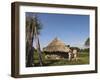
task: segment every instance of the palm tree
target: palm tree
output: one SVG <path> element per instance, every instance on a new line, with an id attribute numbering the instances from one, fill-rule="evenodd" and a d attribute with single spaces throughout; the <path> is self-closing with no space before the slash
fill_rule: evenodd
<path id="1" fill-rule="evenodd" d="M 38 41 L 38 45 L 40 45 L 39 43 L 39 39 L 38 36 L 40 33 L 41 27 L 42 29 L 41 24 L 37 16 L 35 15 L 31 15 L 33 16 L 27 16 L 26 19 L 26 66 L 29 67 L 34 66 L 34 59 L 33 54 L 34 56 L 34 50 L 35 50 L 33 46 L 33 44 L 34 38 L 38 38 L 37 41 Z M 42 59 L 40 53 L 40 48 L 39 51 L 38 50 L 40 57 L 39 55 L 40 65 L 42 65 Z M 39 46 L 39 47 L 40 47 L 40 46 Z"/>

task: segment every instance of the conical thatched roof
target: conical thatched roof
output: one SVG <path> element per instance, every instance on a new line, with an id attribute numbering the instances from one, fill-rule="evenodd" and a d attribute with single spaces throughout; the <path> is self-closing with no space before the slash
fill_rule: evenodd
<path id="1" fill-rule="evenodd" d="M 69 52 L 70 48 L 68 47 L 61 41 L 57 38 L 55 38 L 48 46 L 43 49 L 43 51 L 48 52 Z"/>

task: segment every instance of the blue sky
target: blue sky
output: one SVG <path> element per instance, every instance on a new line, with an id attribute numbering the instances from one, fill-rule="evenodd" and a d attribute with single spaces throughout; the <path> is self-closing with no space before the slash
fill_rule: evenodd
<path id="1" fill-rule="evenodd" d="M 44 28 L 41 30 L 41 34 L 39 35 L 40 41 L 41 46 L 42 48 L 46 46 L 56 37 L 62 41 L 67 45 L 73 46 L 77 46 L 79 47 L 83 46 L 83 45 L 85 41 L 89 36 L 89 15 L 80 15 L 64 14 L 53 14 L 43 13 L 39 13 L 37 14 L 39 19 L 43 25 L 42 27 Z M 27 13 L 27 15 L 31 15 L 32 17 L 32 13 Z"/>

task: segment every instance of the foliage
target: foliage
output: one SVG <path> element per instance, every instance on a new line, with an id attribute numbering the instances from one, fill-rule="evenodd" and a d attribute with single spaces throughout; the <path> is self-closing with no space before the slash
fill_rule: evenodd
<path id="1" fill-rule="evenodd" d="M 84 49 L 79 50 L 82 52 L 89 52 L 89 48 L 86 48 Z"/>
<path id="2" fill-rule="evenodd" d="M 41 31 L 43 25 L 39 19 L 39 17 L 37 15 L 33 15 L 33 16 L 26 16 L 26 33 L 28 31 L 27 29 L 30 27 L 31 28 L 30 30 L 32 30 L 32 27 L 36 27 L 37 28 L 37 33 L 40 34 L 40 31 Z M 34 28 L 33 29 L 34 29 Z M 34 30 L 33 31 L 34 31 Z"/>
<path id="3" fill-rule="evenodd" d="M 90 41 L 89 36 L 86 40 L 84 45 L 87 46 L 91 45 L 90 44 Z"/>
<path id="4" fill-rule="evenodd" d="M 71 50 L 76 49 L 79 53 L 80 49 L 77 47 L 70 47 Z"/>

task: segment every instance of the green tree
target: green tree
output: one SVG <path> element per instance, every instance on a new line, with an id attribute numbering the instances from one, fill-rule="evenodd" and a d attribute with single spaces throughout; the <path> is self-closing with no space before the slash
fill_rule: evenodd
<path id="1" fill-rule="evenodd" d="M 84 45 L 88 47 L 90 45 L 90 41 L 89 36 L 86 40 Z"/>

